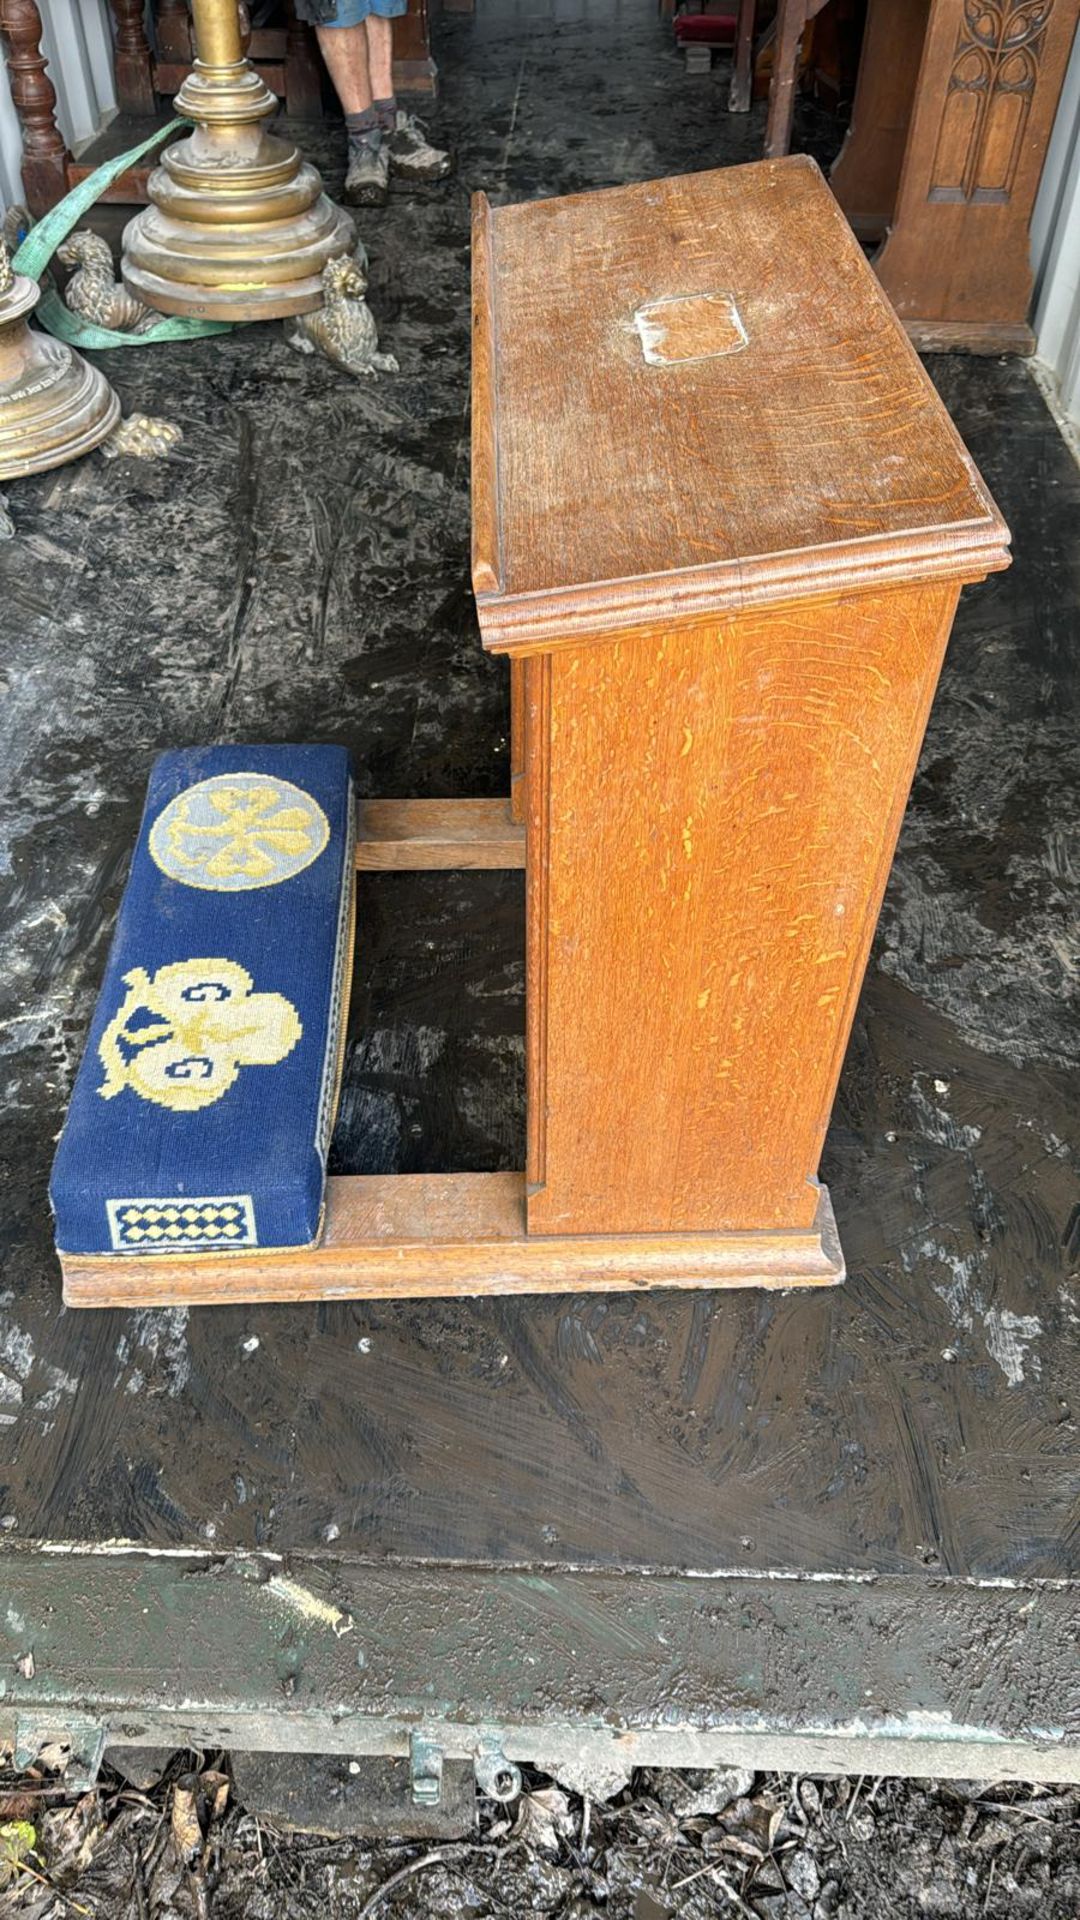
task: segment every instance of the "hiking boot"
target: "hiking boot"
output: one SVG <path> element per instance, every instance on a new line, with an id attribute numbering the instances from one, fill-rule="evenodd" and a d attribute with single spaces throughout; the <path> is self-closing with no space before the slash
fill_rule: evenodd
<path id="1" fill-rule="evenodd" d="M 411 182 L 422 183 L 444 178 L 451 171 L 451 158 L 449 153 L 429 143 L 422 121 L 399 108 L 395 116 L 394 126 L 384 138 L 389 152 L 390 168 L 394 175 Z"/>
<path id="2" fill-rule="evenodd" d="M 389 152 L 385 140 L 366 139 L 350 141 L 348 167 L 344 185 L 343 198 L 348 205 L 380 205 L 386 200 L 389 180 Z"/>

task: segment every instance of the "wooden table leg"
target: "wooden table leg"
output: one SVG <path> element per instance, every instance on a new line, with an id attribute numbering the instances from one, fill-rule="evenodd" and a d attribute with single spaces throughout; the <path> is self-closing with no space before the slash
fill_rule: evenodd
<path id="1" fill-rule="evenodd" d="M 433 95 L 437 92 L 437 70 L 431 54 L 428 11 L 428 0 L 409 0 L 407 13 L 395 19 L 393 42 L 393 79 L 396 92 L 421 92 Z"/>
<path id="2" fill-rule="evenodd" d="M 160 58 L 168 63 L 189 66 L 193 57 L 193 49 L 190 14 L 185 0 L 158 0 L 155 16 L 156 42 Z"/>
<path id="3" fill-rule="evenodd" d="M 879 240 L 892 221 L 919 73 L 931 0 L 870 0 L 849 130 L 827 180 L 860 240 Z"/>
<path id="4" fill-rule="evenodd" d="M 729 96 L 729 111 L 736 113 L 748 112 L 751 104 L 753 52 L 756 0 L 739 0 L 733 67 Z"/>
<path id="5" fill-rule="evenodd" d="M 285 90 L 287 111 L 292 116 L 303 118 L 319 118 L 322 112 L 322 69 L 314 33 L 308 25 L 297 17 L 294 0 L 287 0 L 286 14 L 285 69 Z"/>
<path id="6" fill-rule="evenodd" d="M 784 157 L 790 150 L 798 62 L 802 36 L 808 15 L 806 0 L 779 0 L 776 23 L 773 69 L 769 93 L 768 114 L 764 152 L 767 159 Z"/>
<path id="7" fill-rule="evenodd" d="M 56 93 L 46 71 L 46 61 L 41 49 L 42 23 L 36 0 L 0 0 L 0 34 L 8 70 L 12 99 L 21 130 L 23 147 L 22 170 L 23 185 L 30 212 L 39 218 L 63 197 L 68 187 L 67 167 L 71 157 L 55 120 Z"/>
<path id="8" fill-rule="evenodd" d="M 893 218 L 929 15 L 929 0 L 870 0 L 849 130 L 830 174 L 830 185 L 856 234 L 863 240 L 881 239 Z"/>
<path id="9" fill-rule="evenodd" d="M 114 66 L 118 103 L 121 111 L 138 116 L 152 116 L 156 109 L 156 100 L 152 54 L 145 30 L 142 0 L 109 0 L 116 27 Z"/>

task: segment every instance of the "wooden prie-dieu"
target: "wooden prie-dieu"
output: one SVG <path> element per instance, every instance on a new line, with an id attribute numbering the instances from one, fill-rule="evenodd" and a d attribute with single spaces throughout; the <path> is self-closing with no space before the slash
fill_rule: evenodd
<path id="1" fill-rule="evenodd" d="M 870 943 L 960 588 L 1008 564 L 1008 531 L 816 166 L 796 158 L 524 205 L 474 208 L 473 579 L 483 644 L 512 663 L 513 790 L 510 802 L 369 801 L 361 812 L 358 863 L 366 868 L 526 865 L 527 1167 L 520 1173 L 331 1178 L 323 1243 L 304 1252 L 139 1262 L 124 1283 L 99 1263 L 64 1262 L 68 1300 L 243 1298 L 468 1293 L 638 1286 L 817 1285 L 842 1279 L 843 1261 L 818 1162 Z"/>

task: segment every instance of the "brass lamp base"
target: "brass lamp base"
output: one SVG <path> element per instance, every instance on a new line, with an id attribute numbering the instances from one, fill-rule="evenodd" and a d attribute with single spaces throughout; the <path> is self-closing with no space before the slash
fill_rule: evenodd
<path id="1" fill-rule="evenodd" d="M 275 98 L 243 57 L 212 65 L 198 59 L 176 100 L 177 110 L 197 122 L 193 134 L 167 149 L 147 184 L 151 205 L 129 222 L 123 237 L 123 282 L 137 298 L 166 314 L 243 321 L 290 316 L 314 310 L 322 303 L 321 272 L 329 260 L 351 251 L 357 241 L 353 219 L 324 195 L 319 174 L 290 144 L 268 134 L 260 123 L 277 108 Z"/>
<path id="2" fill-rule="evenodd" d="M 0 248 L 0 480 L 24 476 L 70 462 L 101 444 L 118 424 L 121 404 L 103 376 L 62 341 L 31 331 L 26 321 L 40 297 L 35 281 L 9 272 L 6 254 Z"/>

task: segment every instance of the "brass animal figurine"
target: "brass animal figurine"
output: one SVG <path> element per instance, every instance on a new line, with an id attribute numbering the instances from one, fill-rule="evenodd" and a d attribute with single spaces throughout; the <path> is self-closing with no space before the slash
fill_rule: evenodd
<path id="1" fill-rule="evenodd" d="M 0 228 L 0 236 L 10 255 L 14 255 L 21 242 L 34 223 L 28 209 L 23 204 L 14 204 L 4 212 Z"/>
<path id="2" fill-rule="evenodd" d="M 101 451 L 106 460 L 126 456 L 147 459 L 168 457 L 173 447 L 183 439 L 182 428 L 166 419 L 138 414 L 131 414 L 120 421 L 112 433 L 101 445 Z"/>
<path id="3" fill-rule="evenodd" d="M 321 353 L 342 370 L 357 377 L 400 371 L 395 356 L 378 352 L 378 329 L 365 297 L 367 286 L 366 260 L 356 256 L 345 255 L 327 263 L 322 272 L 323 307 L 285 323 L 287 343 L 303 354 Z"/>
<path id="4" fill-rule="evenodd" d="M 130 293 L 116 278 L 112 253 L 106 241 L 89 230 L 81 229 L 66 237 L 57 250 L 57 257 L 64 265 L 75 269 L 64 289 L 65 305 L 83 319 L 99 326 L 119 331 L 143 333 L 162 317 Z"/>

